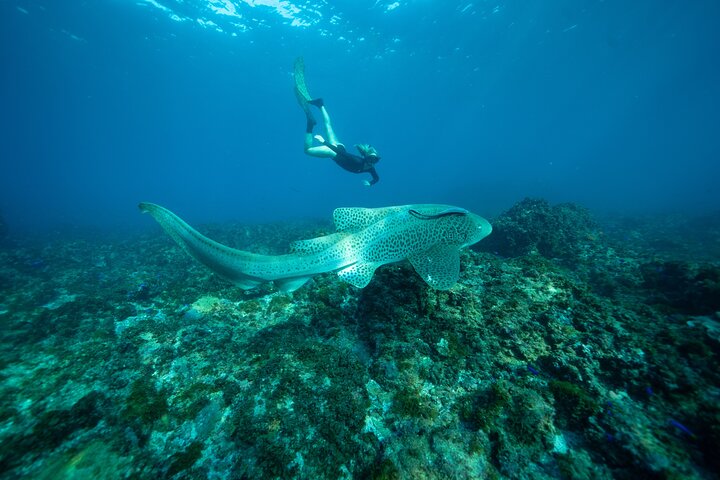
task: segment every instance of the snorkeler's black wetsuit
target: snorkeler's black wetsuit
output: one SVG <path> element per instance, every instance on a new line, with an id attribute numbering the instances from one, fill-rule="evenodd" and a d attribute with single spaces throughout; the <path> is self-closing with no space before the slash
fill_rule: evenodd
<path id="1" fill-rule="evenodd" d="M 361 173 L 368 172 L 372 177 L 369 183 L 373 185 L 379 181 L 379 177 L 373 165 L 367 161 L 361 156 L 352 154 L 341 148 L 328 145 L 336 154 L 333 159 L 338 165 L 347 171 L 354 173 Z"/>

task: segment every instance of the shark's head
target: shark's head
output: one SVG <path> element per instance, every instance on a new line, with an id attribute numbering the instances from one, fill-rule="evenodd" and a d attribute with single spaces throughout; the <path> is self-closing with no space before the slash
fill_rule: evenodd
<path id="1" fill-rule="evenodd" d="M 472 213 L 467 213 L 467 222 L 468 226 L 467 231 L 467 241 L 461 246 L 466 247 L 472 245 L 478 242 L 489 235 L 492 231 L 492 225 L 484 218 Z"/>
<path id="2" fill-rule="evenodd" d="M 435 223 L 435 229 L 440 235 L 442 243 L 456 245 L 461 248 L 475 244 L 490 234 L 493 228 L 486 219 L 461 208 L 443 205 L 417 205 L 409 209 L 408 213 L 417 219 Z"/>

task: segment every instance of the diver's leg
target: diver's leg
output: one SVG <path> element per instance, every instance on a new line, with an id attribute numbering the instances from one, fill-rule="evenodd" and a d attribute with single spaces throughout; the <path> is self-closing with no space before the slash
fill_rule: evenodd
<path id="1" fill-rule="evenodd" d="M 312 134 L 306 134 L 305 145 L 304 151 L 307 155 L 320 158 L 333 158 L 337 155 L 333 150 L 326 146 L 322 145 L 316 146 L 312 146 Z"/>
<path id="2" fill-rule="evenodd" d="M 310 115 L 308 115 L 307 119 L 305 139 L 304 140 L 304 152 L 308 155 L 323 158 L 333 158 L 336 156 L 336 152 L 331 148 L 325 145 L 313 146 L 313 129 L 316 123 L 315 119 Z M 329 117 L 322 103 L 322 99 L 317 99 L 309 102 L 319 107 L 323 115 L 324 123 L 329 139 L 325 141 L 321 140 L 321 144 L 326 142 L 332 145 L 336 145 L 337 143 L 330 121 Z"/>
<path id="3" fill-rule="evenodd" d="M 306 155 L 312 147 L 313 139 L 313 129 L 315 124 L 316 124 L 315 120 L 308 116 L 307 119 L 306 130 L 304 144 L 304 150 Z"/>
<path id="4" fill-rule="evenodd" d="M 305 135 L 304 146 L 304 152 L 308 155 L 321 158 L 333 158 L 336 154 L 333 150 L 326 146 L 322 145 L 317 146 L 313 146 L 313 139 L 312 128 L 310 122 L 308 122 L 308 128 Z"/>
<path id="5" fill-rule="evenodd" d="M 323 119 L 324 125 L 327 135 L 327 142 L 332 145 L 336 145 L 339 143 L 337 138 L 335 135 L 328 112 L 324 105 L 324 102 L 322 98 L 317 98 L 309 101 L 308 103 L 317 107 L 320 109 Z"/>
<path id="6" fill-rule="evenodd" d="M 320 110 L 323 118 L 324 125 L 327 135 L 327 142 L 333 145 L 337 145 L 339 142 L 334 132 L 329 115 L 326 108 L 324 106 L 320 106 Z"/>

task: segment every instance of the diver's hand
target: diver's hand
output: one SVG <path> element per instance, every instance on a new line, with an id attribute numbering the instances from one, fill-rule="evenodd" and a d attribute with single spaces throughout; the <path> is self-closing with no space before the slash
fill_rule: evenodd
<path id="1" fill-rule="evenodd" d="M 363 183 L 364 186 L 369 187 L 373 185 L 368 181 L 369 180 L 364 180 Z"/>
<path id="2" fill-rule="evenodd" d="M 319 143 L 324 144 L 326 143 L 324 138 L 320 135 L 318 134 L 314 136 L 314 139 L 318 141 Z"/>

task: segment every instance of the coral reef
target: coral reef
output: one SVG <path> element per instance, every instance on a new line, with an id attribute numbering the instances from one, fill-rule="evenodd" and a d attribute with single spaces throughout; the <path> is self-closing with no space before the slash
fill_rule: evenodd
<path id="1" fill-rule="evenodd" d="M 356 289 L 330 275 L 319 276 L 292 294 L 277 293 L 270 285 L 244 293 L 205 271 L 157 231 L 136 237 L 50 237 L 30 239 L 0 250 L 0 352 L 0 468 L 3 478 L 77 479 L 90 478 L 431 478 L 670 478 L 717 479 L 720 438 L 720 325 L 717 258 L 692 254 L 693 246 L 645 241 L 656 236 L 676 238 L 666 222 L 595 222 L 584 209 L 573 205 L 551 206 L 540 200 L 524 200 L 497 219 L 492 243 L 462 254 L 461 282 L 448 292 L 431 290 L 405 263 L 384 266 L 365 289 Z M 210 225 L 202 231 L 238 248 L 272 254 L 281 253 L 289 241 L 330 231 L 322 222 L 266 225 Z M 707 247 L 698 230 L 693 245 Z"/>
<path id="2" fill-rule="evenodd" d="M 555 258 L 565 262 L 572 262 L 586 255 L 598 237 L 598 228 L 587 210 L 574 204 L 563 204 L 552 206 L 546 201 L 541 199 L 524 199 L 493 221 L 493 235 L 474 248 L 484 251 L 494 252 L 502 256 L 513 257 L 537 252 L 547 258 Z"/>
<path id="3" fill-rule="evenodd" d="M 712 314 L 720 309 L 720 267 L 711 264 L 677 261 L 652 261 L 641 265 L 641 273 L 643 280 L 643 285 L 648 291 L 651 300 L 655 303 L 672 307 L 683 313 L 692 314 Z"/>

